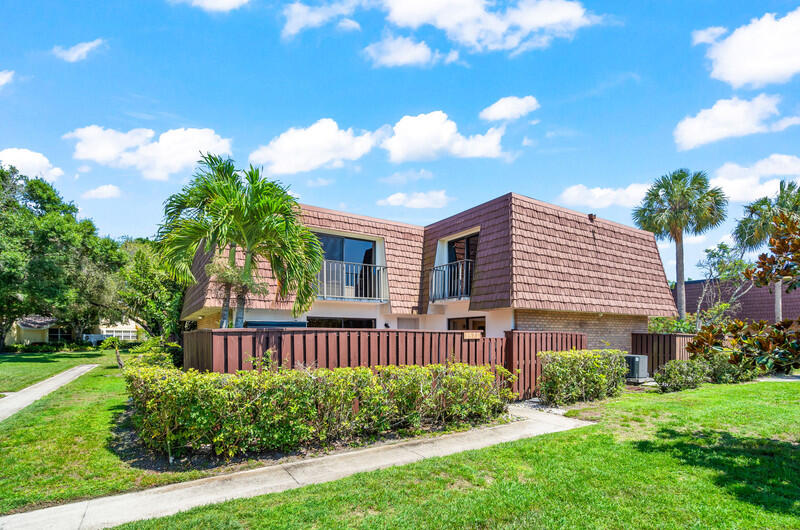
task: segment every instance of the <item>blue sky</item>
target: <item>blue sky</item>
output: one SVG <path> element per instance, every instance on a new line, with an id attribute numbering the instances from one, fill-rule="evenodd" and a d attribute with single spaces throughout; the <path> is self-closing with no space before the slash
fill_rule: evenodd
<path id="1" fill-rule="evenodd" d="M 152 236 L 165 198 L 188 180 L 199 149 L 229 154 L 242 166 L 251 161 L 290 186 L 306 203 L 419 224 L 431 222 L 509 191 L 513 191 L 631 225 L 630 211 L 652 179 L 679 166 L 707 172 L 732 198 L 726 225 L 687 244 L 687 276 L 699 277 L 694 265 L 706 247 L 726 238 L 745 201 L 773 192 L 780 178 L 800 179 L 800 4 L 796 1 L 690 1 L 678 2 L 531 0 L 489 3 L 478 0 L 353 0 L 286 4 L 256 0 L 143 0 L 135 2 L 49 2 L 6 0 L 0 10 L 0 161 L 47 178 L 107 235 Z M 665 243 L 662 250 L 667 276 L 674 279 L 674 249 Z"/>

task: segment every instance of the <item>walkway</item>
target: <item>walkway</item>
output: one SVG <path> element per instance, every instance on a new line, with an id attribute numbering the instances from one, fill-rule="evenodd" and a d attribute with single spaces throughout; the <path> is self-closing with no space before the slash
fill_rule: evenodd
<path id="1" fill-rule="evenodd" d="M 166 516 L 195 507 L 234 499 L 251 497 L 339 479 L 358 473 L 415 462 L 425 458 L 443 456 L 544 434 L 572 429 L 589 424 L 583 421 L 532 410 L 526 407 L 511 406 L 511 413 L 525 419 L 512 423 L 420 440 L 412 440 L 245 471 L 114 496 L 100 498 L 12 515 L 0 518 L 0 529 L 90 529 L 110 527 L 132 521 Z"/>
<path id="2" fill-rule="evenodd" d="M 38 400 L 81 376 L 99 365 L 96 364 L 87 364 L 73 367 L 56 375 L 25 388 L 17 392 L 10 393 L 5 397 L 0 399 L 0 421 L 4 420 Z"/>

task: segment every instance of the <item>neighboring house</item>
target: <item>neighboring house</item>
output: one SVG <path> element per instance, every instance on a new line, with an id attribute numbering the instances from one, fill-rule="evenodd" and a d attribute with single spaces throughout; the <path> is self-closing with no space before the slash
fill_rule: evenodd
<path id="1" fill-rule="evenodd" d="M 733 315 L 737 319 L 755 321 L 764 320 L 770 322 L 775 322 L 774 299 L 774 292 L 772 287 L 753 287 L 737 301 L 740 307 Z M 800 317 L 800 289 L 788 293 L 784 292 L 781 296 L 783 319 L 796 319 Z M 697 303 L 702 293 L 703 286 L 706 280 L 691 280 L 685 282 L 686 303 L 687 311 L 694 313 L 697 309 Z M 705 303 L 701 306 L 702 310 L 709 309 Z M 673 289 L 673 298 L 676 291 Z"/>
<path id="2" fill-rule="evenodd" d="M 303 222 L 319 236 L 325 253 L 318 298 L 310 310 L 298 318 L 291 316 L 292 299 L 277 300 L 275 282 L 265 264 L 259 270 L 270 286 L 270 296 L 248 296 L 245 314 L 245 327 L 328 327 L 448 330 L 483 330 L 488 337 L 502 337 L 506 329 L 586 332 L 589 348 L 609 346 L 630 349 L 631 332 L 646 332 L 648 316 L 675 316 L 676 311 L 653 234 L 515 194 L 508 194 L 424 227 L 302 205 Z M 223 289 L 204 273 L 211 254 L 198 253 L 192 268 L 199 281 L 187 290 L 181 319 L 197 322 L 199 328 L 218 328 Z"/>
<path id="3" fill-rule="evenodd" d="M 5 340 L 5 344 L 14 344 L 60 342 L 72 342 L 83 339 L 83 337 L 73 337 L 71 328 L 59 326 L 55 318 L 36 315 L 29 315 L 16 321 L 7 335 Z M 144 335 L 144 330 L 134 322 L 130 321 L 113 325 L 103 324 L 93 330 L 91 334 L 100 339 L 110 336 L 117 336 L 120 340 L 131 341 L 137 340 Z"/>

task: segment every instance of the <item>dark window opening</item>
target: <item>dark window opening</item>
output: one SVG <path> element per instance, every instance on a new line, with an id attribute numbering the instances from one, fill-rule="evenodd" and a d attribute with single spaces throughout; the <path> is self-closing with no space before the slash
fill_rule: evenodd
<path id="1" fill-rule="evenodd" d="M 465 260 L 474 260 L 476 259 L 479 237 L 477 233 L 457 239 L 448 242 L 448 262 L 452 263 L 453 262 Z"/>
<path id="2" fill-rule="evenodd" d="M 346 328 L 369 329 L 376 329 L 376 319 L 356 318 L 319 317 L 308 316 L 307 319 L 307 328 Z"/>
<path id="3" fill-rule="evenodd" d="M 71 329 L 65 328 L 54 328 L 52 327 L 48 329 L 48 342 L 72 342 L 73 338 Z"/>
<path id="4" fill-rule="evenodd" d="M 481 331 L 485 332 L 486 328 L 486 324 L 485 317 L 466 317 L 462 318 L 456 318 L 448 319 L 448 330 L 465 331 L 469 330 L 474 331 Z"/>
<path id="5" fill-rule="evenodd" d="M 350 263 L 373 265 L 375 264 L 375 242 L 373 241 L 359 239 L 333 235 L 316 233 L 316 235 L 320 241 L 324 254 L 324 259 L 331 261 L 342 261 Z"/>

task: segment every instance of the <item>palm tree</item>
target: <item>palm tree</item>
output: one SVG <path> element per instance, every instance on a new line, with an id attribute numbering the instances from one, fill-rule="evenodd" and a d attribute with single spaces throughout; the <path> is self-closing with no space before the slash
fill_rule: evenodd
<path id="1" fill-rule="evenodd" d="M 228 273 L 237 276 L 230 281 L 235 289 L 237 306 L 234 327 L 242 327 L 247 294 L 253 291 L 264 292 L 266 287 L 258 275 L 258 264 L 267 262 L 278 285 L 279 296 L 283 298 L 294 292 L 295 298 L 293 313 L 297 315 L 309 309 L 316 297 L 317 275 L 322 265 L 323 253 L 317 237 L 301 223 L 299 206 L 296 199 L 280 183 L 262 178 L 260 169 L 251 166 L 246 171 L 236 173 L 237 179 L 212 179 L 205 191 L 201 209 L 176 209 L 177 215 L 168 214 L 159 231 L 165 256 L 173 262 L 181 264 L 182 271 L 188 270 L 195 252 L 204 244 L 206 249 L 230 246 Z M 237 256 L 241 257 L 241 266 L 237 262 Z"/>
<path id="2" fill-rule="evenodd" d="M 744 217 L 738 221 L 733 233 L 734 241 L 745 250 L 755 250 L 768 242 L 773 233 L 773 219 L 780 211 L 800 215 L 800 187 L 794 182 L 781 181 L 777 195 L 773 197 L 764 196 L 744 206 Z M 780 278 L 775 280 L 774 301 L 775 321 L 782 321 L 782 283 Z"/>
<path id="3" fill-rule="evenodd" d="M 191 271 L 192 262 L 198 249 L 202 248 L 207 252 L 218 252 L 221 256 L 213 258 L 212 265 L 220 261 L 223 249 L 228 248 L 228 268 L 235 267 L 236 246 L 228 238 L 228 226 L 222 217 L 216 218 L 209 215 L 209 207 L 218 195 L 230 195 L 238 189 L 240 178 L 230 157 L 225 159 L 217 155 L 203 154 L 198 164 L 198 168 L 192 181 L 182 188 L 181 192 L 171 195 L 165 202 L 165 216 L 157 237 L 158 241 L 164 241 L 168 232 L 178 225 L 188 228 L 188 220 L 196 221 L 194 227 L 196 231 L 190 241 L 183 242 L 182 246 L 162 245 L 162 253 L 173 277 L 177 280 L 187 285 L 196 281 Z M 232 284 L 225 275 L 218 275 L 217 280 L 222 283 L 223 290 L 220 327 L 227 328 L 229 324 L 229 312 Z"/>
<path id="4" fill-rule="evenodd" d="M 701 234 L 721 224 L 726 216 L 727 198 L 719 187 L 710 188 L 708 177 L 705 172 L 691 172 L 686 169 L 680 169 L 658 178 L 648 190 L 640 206 L 633 210 L 633 220 L 639 228 L 653 232 L 658 239 L 670 239 L 676 243 L 676 287 L 679 318 L 683 320 L 686 316 L 686 305 L 684 281 L 684 234 Z"/>

